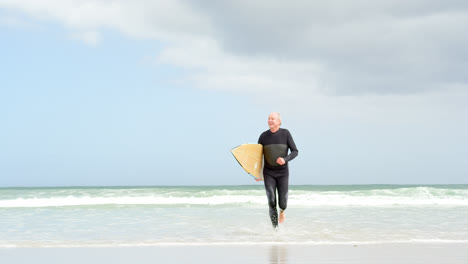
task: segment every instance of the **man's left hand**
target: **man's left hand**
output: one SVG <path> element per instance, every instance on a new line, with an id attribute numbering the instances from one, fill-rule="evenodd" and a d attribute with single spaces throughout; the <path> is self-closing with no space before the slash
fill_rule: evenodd
<path id="1" fill-rule="evenodd" d="M 284 159 L 285 158 L 279 157 L 276 162 L 281 165 L 284 165 L 286 163 Z"/>

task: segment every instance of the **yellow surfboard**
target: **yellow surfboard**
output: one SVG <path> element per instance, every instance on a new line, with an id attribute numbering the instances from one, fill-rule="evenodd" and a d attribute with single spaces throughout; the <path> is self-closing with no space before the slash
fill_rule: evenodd
<path id="1" fill-rule="evenodd" d="M 257 181 L 263 181 L 263 175 L 262 171 L 263 167 L 263 146 L 260 144 L 244 144 L 239 146 L 232 149 L 231 152 L 236 159 L 245 171 L 250 175 Z"/>

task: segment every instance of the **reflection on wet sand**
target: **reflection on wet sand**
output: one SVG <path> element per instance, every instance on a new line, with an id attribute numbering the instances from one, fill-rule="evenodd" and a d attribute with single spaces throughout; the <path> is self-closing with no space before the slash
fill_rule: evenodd
<path id="1" fill-rule="evenodd" d="M 270 264 L 288 263 L 288 251 L 287 246 L 283 245 L 272 245 L 270 249 Z"/>

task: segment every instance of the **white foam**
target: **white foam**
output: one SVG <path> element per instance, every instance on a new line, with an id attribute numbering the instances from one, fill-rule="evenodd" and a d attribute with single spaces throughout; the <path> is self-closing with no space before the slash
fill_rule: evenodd
<path id="1" fill-rule="evenodd" d="M 449 197 L 445 198 L 433 197 L 425 198 L 398 196 L 354 196 L 339 194 L 322 195 L 320 194 L 308 194 L 304 195 L 291 196 L 288 202 L 290 205 L 303 206 L 381 206 L 404 205 L 440 205 L 463 206 L 468 206 L 468 199 L 461 197 Z"/>
<path id="2" fill-rule="evenodd" d="M 117 192 L 108 193 L 104 191 L 99 196 L 82 193 L 59 197 L 23 198 L 0 200 L 0 208 L 29 207 L 81 206 L 104 205 L 223 205 L 227 204 L 248 205 L 265 205 L 267 201 L 266 196 L 263 190 L 221 190 L 201 191 L 197 193 L 180 191 L 176 191 L 168 193 L 136 193 L 126 189 L 125 193 Z M 296 206 L 392 206 L 398 205 L 419 206 L 441 205 L 446 206 L 468 206 L 468 190 L 439 189 L 427 187 L 353 191 L 315 191 L 293 190 L 289 192 L 289 204 Z"/>
<path id="3" fill-rule="evenodd" d="M 8 208 L 17 207 L 43 207 L 66 206 L 106 205 L 186 205 L 216 205 L 238 203 L 259 203 L 258 197 L 252 196 L 223 196 L 201 197 L 143 197 L 67 197 L 45 198 L 37 198 L 6 200 L 0 201 L 0 207 Z M 264 200 L 261 204 L 266 203 Z"/>

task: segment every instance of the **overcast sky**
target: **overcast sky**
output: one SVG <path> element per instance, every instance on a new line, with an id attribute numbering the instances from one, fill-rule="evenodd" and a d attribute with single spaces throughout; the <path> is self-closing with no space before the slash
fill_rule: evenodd
<path id="1" fill-rule="evenodd" d="M 228 150 L 243 143 L 255 143 L 262 132 L 268 129 L 267 119 L 269 112 L 278 111 L 283 115 L 283 127 L 291 130 L 300 154 L 290 165 L 291 184 L 409 184 L 468 183 L 468 74 L 468 34 L 468 1 L 375 1 L 241 1 L 144 1 L 0 0 L 0 186 L 129 185 L 207 185 L 256 184 L 237 164 Z"/>

